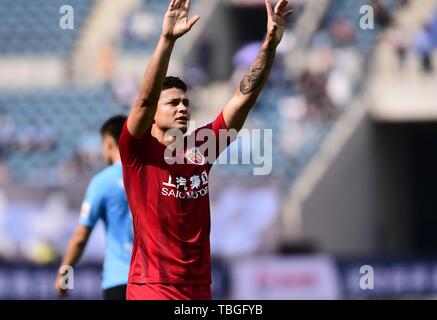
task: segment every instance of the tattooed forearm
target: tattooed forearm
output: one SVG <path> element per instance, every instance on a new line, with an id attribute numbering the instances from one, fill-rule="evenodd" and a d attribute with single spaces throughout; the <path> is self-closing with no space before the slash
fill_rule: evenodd
<path id="1" fill-rule="evenodd" d="M 275 49 L 269 48 L 263 48 L 259 53 L 255 61 L 251 66 L 244 76 L 240 83 L 240 90 L 242 94 L 246 95 L 251 93 L 255 91 L 263 82 L 267 77 L 272 66 L 274 60 L 275 54 Z"/>

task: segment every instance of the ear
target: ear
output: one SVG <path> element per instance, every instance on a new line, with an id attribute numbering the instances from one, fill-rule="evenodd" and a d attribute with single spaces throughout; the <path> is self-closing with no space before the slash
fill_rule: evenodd
<path id="1" fill-rule="evenodd" d="M 109 142 L 109 148 L 112 150 L 116 148 L 118 148 L 118 146 L 114 138 L 111 135 L 111 138 Z"/>

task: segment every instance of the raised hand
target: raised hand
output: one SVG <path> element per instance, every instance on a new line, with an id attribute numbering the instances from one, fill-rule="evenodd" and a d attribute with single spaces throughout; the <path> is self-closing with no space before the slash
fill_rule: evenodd
<path id="1" fill-rule="evenodd" d="M 162 34 L 164 37 L 169 39 L 174 40 L 182 36 L 189 31 L 190 31 L 194 24 L 200 19 L 200 15 L 196 15 L 188 21 L 188 14 L 191 4 L 191 0 L 171 0 L 167 11 L 165 15 L 164 20 Z"/>
<path id="2" fill-rule="evenodd" d="M 267 29 L 267 39 L 272 45 L 277 46 L 281 41 L 285 30 L 286 22 L 287 18 L 293 13 L 293 10 L 285 10 L 288 3 L 288 0 L 279 0 L 273 9 L 269 0 L 265 0 L 267 11 L 268 18 Z"/>

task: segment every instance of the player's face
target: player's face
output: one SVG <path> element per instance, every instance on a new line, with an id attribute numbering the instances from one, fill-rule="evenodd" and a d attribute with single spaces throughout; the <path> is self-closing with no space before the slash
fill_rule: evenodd
<path id="1" fill-rule="evenodd" d="M 186 94 L 183 90 L 176 88 L 171 88 L 162 91 L 158 103 L 158 105 L 154 120 L 156 125 L 162 130 L 165 131 L 171 129 L 178 129 L 185 133 L 187 131 L 188 123 L 190 119 L 191 112 L 190 103 L 188 98 Z"/>
<path id="2" fill-rule="evenodd" d="M 114 150 L 116 150 L 117 146 L 117 145 L 113 137 L 107 134 L 104 134 L 102 138 L 102 154 L 104 159 L 109 165 L 113 164 L 113 158 Z"/>

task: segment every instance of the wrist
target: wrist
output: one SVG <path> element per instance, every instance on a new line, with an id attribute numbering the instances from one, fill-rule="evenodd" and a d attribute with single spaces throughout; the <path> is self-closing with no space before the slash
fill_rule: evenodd
<path id="1" fill-rule="evenodd" d="M 176 37 L 163 34 L 161 36 L 161 40 L 167 42 L 171 44 L 174 44 L 175 43 L 177 39 Z"/>
<path id="2" fill-rule="evenodd" d="M 276 50 L 276 49 L 279 44 L 280 43 L 276 43 L 272 38 L 268 37 L 267 37 L 264 42 L 262 48 L 265 50 Z"/>

